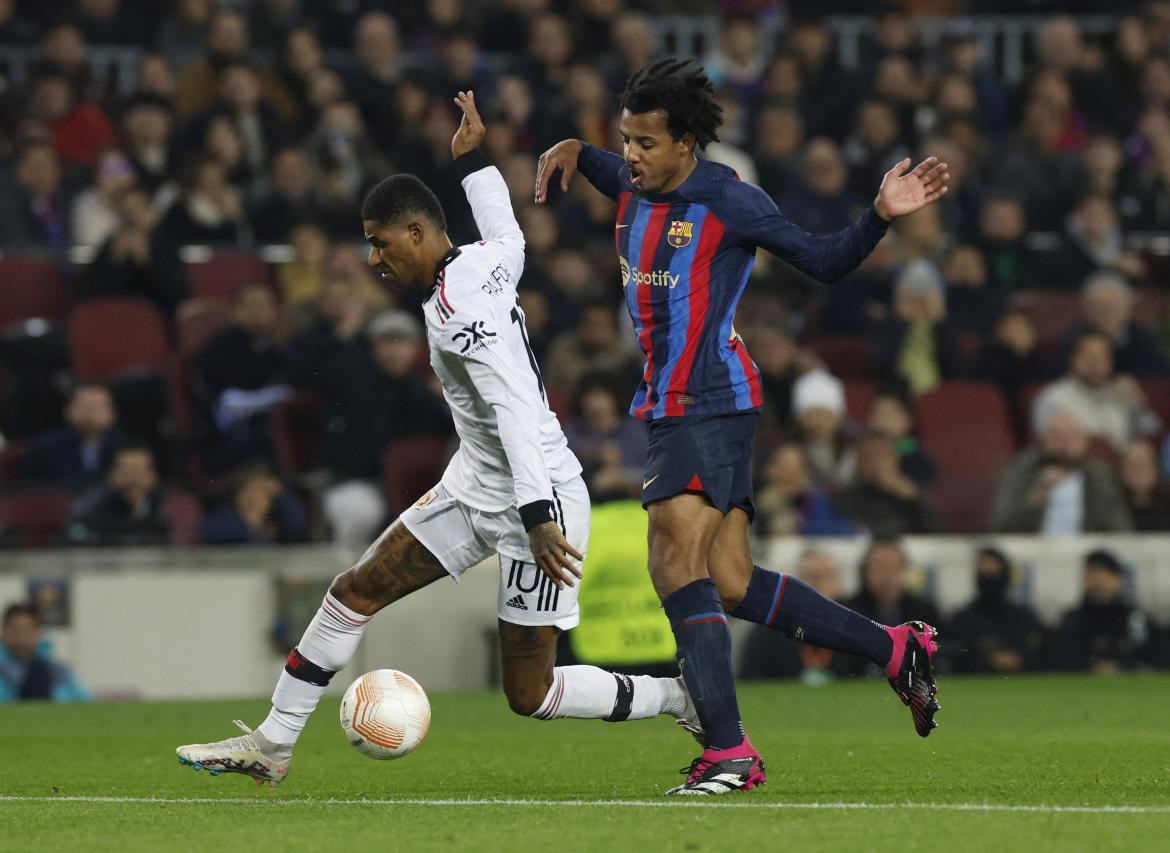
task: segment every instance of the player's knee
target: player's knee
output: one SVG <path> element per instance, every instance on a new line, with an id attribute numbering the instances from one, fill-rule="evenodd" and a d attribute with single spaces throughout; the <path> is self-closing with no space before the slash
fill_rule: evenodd
<path id="1" fill-rule="evenodd" d="M 510 710 L 520 716 L 530 717 L 540 709 L 547 695 L 550 686 L 538 683 L 534 684 L 512 685 L 505 685 L 505 694 Z"/>

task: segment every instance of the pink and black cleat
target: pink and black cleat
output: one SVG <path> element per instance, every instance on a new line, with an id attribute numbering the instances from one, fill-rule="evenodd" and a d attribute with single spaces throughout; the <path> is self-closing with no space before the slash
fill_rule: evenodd
<path id="1" fill-rule="evenodd" d="M 721 750 L 708 748 L 687 767 L 679 771 L 687 776 L 687 781 L 667 791 L 667 795 L 695 796 L 725 794 L 734 791 L 746 791 L 766 781 L 764 763 L 746 736 L 739 746 Z"/>
<path id="2" fill-rule="evenodd" d="M 927 737 L 938 724 L 933 717 L 940 707 L 936 700 L 937 686 L 934 679 L 932 658 L 938 651 L 938 633 L 935 628 L 920 621 L 913 621 L 887 629 L 894 643 L 893 653 L 886 670 L 890 685 L 905 705 L 910 707 L 916 731 L 922 737 Z"/>

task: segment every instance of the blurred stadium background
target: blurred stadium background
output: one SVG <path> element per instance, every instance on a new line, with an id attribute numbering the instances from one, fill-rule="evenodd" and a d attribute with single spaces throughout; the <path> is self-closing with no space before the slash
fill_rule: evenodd
<path id="1" fill-rule="evenodd" d="M 863 267 L 830 290 L 761 254 L 737 324 L 766 380 L 757 456 L 757 555 L 886 622 L 939 613 L 952 672 L 1127 671 L 1170 666 L 1170 125 L 1170 3 L 922 0 L 897 3 L 610 0 L 429 0 L 412 4 L 337 0 L 80 0 L 50 3 L 0 1 L 0 604 L 34 601 L 7 613 L 5 657 L 31 638 L 52 644 L 49 676 L 31 697 L 188 698 L 264 694 L 327 584 L 391 518 L 437 481 L 454 439 L 426 359 L 417 303 L 382 290 L 367 272 L 357 213 L 365 189 L 390 171 L 416 172 L 438 192 L 458 243 L 476 238 L 459 182 L 447 168 L 456 89 L 474 88 L 489 126 L 485 150 L 506 176 L 529 247 L 521 297 L 552 401 L 585 468 L 597 506 L 583 627 L 565 643 L 565 657 L 638 668 L 671 660 L 669 633 L 644 576 L 644 518 L 637 506 L 645 432 L 623 414 L 642 365 L 622 308 L 609 203 L 580 178 L 546 208 L 532 205 L 536 156 L 568 135 L 617 149 L 615 101 L 629 72 L 666 53 L 698 57 L 716 83 L 726 123 L 708 154 L 766 189 L 793 221 L 820 233 L 847 226 L 874 195 L 882 173 L 904 156 L 936 155 L 950 163 L 952 191 L 944 201 L 898 223 Z M 377 619 L 353 669 L 401 667 L 433 690 L 491 685 L 496 677 L 492 571 L 423 591 Z M 777 638 L 738 634 L 741 674 L 818 681 L 865 673 Z M 21 686 L 0 682 L 0 700 L 20 698 Z"/>

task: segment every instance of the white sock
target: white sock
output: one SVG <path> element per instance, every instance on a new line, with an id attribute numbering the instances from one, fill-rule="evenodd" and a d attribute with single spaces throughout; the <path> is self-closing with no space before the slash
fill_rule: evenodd
<path id="1" fill-rule="evenodd" d="M 632 676 L 612 673 L 594 666 L 577 665 L 555 668 L 552 686 L 540 708 L 532 716 L 539 719 L 570 718 L 604 719 L 612 721 L 643 719 L 665 713 L 676 717 L 682 714 L 685 707 L 685 695 L 675 679 L 636 675 Z"/>
<path id="2" fill-rule="evenodd" d="M 330 675 L 346 667 L 354 655 L 370 617 L 352 610 L 328 593 L 290 658 L 290 663 L 281 674 L 272 697 L 273 706 L 267 718 L 256 728 L 256 733 L 269 742 L 291 750 L 325 690 L 325 684 L 311 682 L 292 674 L 290 668 L 298 657 L 329 674 L 324 678 L 315 678 L 327 682 Z"/>

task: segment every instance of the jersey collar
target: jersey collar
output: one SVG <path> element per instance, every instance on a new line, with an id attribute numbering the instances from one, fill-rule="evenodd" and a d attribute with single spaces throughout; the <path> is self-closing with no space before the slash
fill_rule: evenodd
<path id="1" fill-rule="evenodd" d="M 426 298 L 429 299 L 434 290 L 441 285 L 445 276 L 445 269 L 451 262 L 461 254 L 461 248 L 454 246 L 446 252 L 436 265 L 434 273 L 434 277 L 432 285 L 427 292 Z"/>

